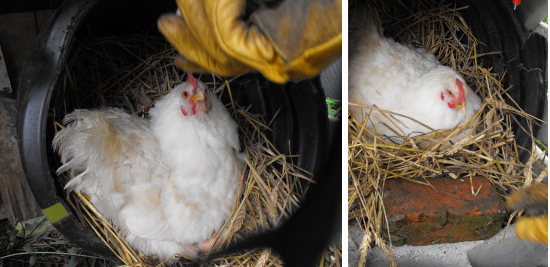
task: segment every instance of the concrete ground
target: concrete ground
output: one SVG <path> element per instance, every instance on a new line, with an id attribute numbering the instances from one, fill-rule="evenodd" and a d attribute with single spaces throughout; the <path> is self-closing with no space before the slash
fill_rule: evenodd
<path id="1" fill-rule="evenodd" d="M 517 240 L 514 227 L 510 227 L 507 231 L 502 246 L 500 243 L 505 232 L 504 228 L 490 239 L 477 241 L 472 241 L 424 246 L 414 246 L 406 245 L 399 247 L 393 247 L 396 259 L 399 267 L 509 267 L 527 267 L 548 266 L 548 247 L 545 245 Z M 349 253 L 348 258 L 348 267 L 356 266 L 359 256 L 359 251 L 355 243 L 360 244 L 363 234 L 359 228 L 355 228 L 349 231 L 348 242 Z M 367 258 L 367 262 L 366 266 L 373 267 L 388 267 L 392 263 L 379 246 L 370 250 Z"/>

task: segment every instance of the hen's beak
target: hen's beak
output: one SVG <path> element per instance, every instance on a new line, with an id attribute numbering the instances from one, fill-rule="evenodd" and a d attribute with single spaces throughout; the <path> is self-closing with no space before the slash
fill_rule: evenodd
<path id="1" fill-rule="evenodd" d="M 466 114 L 466 106 L 465 102 L 460 103 L 453 101 L 454 103 L 460 110 L 465 116 Z"/>
<path id="2" fill-rule="evenodd" d="M 202 101 L 204 102 L 206 98 L 205 94 L 201 91 L 198 91 L 190 100 L 190 101 L 195 102 Z"/>

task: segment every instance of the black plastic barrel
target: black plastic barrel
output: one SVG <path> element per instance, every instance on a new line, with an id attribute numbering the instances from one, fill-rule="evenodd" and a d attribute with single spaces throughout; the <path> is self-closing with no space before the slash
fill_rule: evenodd
<path id="1" fill-rule="evenodd" d="M 60 185 L 54 178 L 55 174 L 49 164 L 48 157 L 54 156 L 51 152 L 51 137 L 46 136 L 49 105 L 53 92 L 60 80 L 73 38 L 77 39 L 90 33 L 117 34 L 140 33 L 159 34 L 156 28 L 156 21 L 161 14 L 176 11 L 175 0 L 125 0 L 121 1 L 99 0 L 66 0 L 39 34 L 27 59 L 22 76 L 18 96 L 19 109 L 18 125 L 20 153 L 26 178 L 39 205 L 56 229 L 76 245 L 90 252 L 112 260 L 117 259 L 103 242 L 89 229 L 83 227 L 64 200 L 64 194 Z M 237 102 L 243 105 L 254 104 L 254 113 L 265 114 L 271 119 L 277 111 L 281 110 L 271 126 L 273 132 L 268 136 L 281 153 L 290 153 L 300 156 L 295 163 L 300 167 L 314 174 L 324 165 L 328 148 L 328 123 L 325 98 L 319 77 L 285 85 L 271 83 L 255 72 L 237 79 L 231 87 Z"/>
<path id="2" fill-rule="evenodd" d="M 459 11 L 470 27 L 474 36 L 483 44 L 478 46 L 478 54 L 490 52 L 502 52 L 502 54 L 484 56 L 482 61 L 485 68 L 493 68 L 492 72 L 499 73 L 507 72 L 502 82 L 504 88 L 512 87 L 507 92 L 515 102 L 520 106 L 522 110 L 539 119 L 543 118 L 545 102 L 547 101 L 547 77 L 544 77 L 547 66 L 547 40 L 543 36 L 529 32 L 518 20 L 512 6 L 511 1 L 499 0 L 486 1 L 468 0 L 456 0 L 456 8 L 467 6 L 470 7 Z M 529 129 L 526 119 L 516 115 L 515 117 L 520 124 L 513 122 L 512 124 L 517 145 L 531 151 L 532 147 L 532 139 L 523 129 Z M 529 152 L 519 149 L 518 153 L 521 161 L 526 162 L 530 156 Z M 541 124 L 532 124 L 533 137 L 536 138 L 541 128 Z M 517 106 L 508 98 L 507 105 Z"/>

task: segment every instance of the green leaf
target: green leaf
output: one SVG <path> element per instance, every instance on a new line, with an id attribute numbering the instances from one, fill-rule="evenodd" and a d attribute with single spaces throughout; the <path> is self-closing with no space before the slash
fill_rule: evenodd
<path id="1" fill-rule="evenodd" d="M 31 253 L 35 252 L 34 251 L 33 248 L 27 245 L 26 244 L 23 248 L 26 252 Z"/>
<path id="2" fill-rule="evenodd" d="M 328 97 L 326 97 L 326 102 L 330 104 L 331 105 L 339 104 L 341 101 Z"/>
<path id="3" fill-rule="evenodd" d="M 327 97 L 326 99 L 327 107 L 327 111 L 329 116 L 336 117 L 338 116 L 340 111 L 341 101 Z"/>
<path id="4" fill-rule="evenodd" d="M 334 113 L 332 109 L 330 104 L 327 102 L 327 107 L 328 115 L 330 116 L 334 116 Z"/>
<path id="5" fill-rule="evenodd" d="M 36 263 L 36 255 L 32 255 L 29 260 L 29 264 L 30 266 L 34 266 Z"/>
<path id="6" fill-rule="evenodd" d="M 78 258 L 76 256 L 72 256 L 68 264 L 68 267 L 76 267 L 78 263 Z"/>
<path id="7" fill-rule="evenodd" d="M 77 247 L 73 247 L 69 249 L 68 248 L 68 253 L 71 254 L 78 254 L 79 250 L 79 248 Z"/>
<path id="8" fill-rule="evenodd" d="M 24 226 L 26 231 L 27 229 L 29 231 L 34 229 L 34 226 L 31 224 L 25 224 Z"/>
<path id="9" fill-rule="evenodd" d="M 10 235 L 10 241 L 14 241 L 19 233 L 19 230 L 13 230 Z"/>

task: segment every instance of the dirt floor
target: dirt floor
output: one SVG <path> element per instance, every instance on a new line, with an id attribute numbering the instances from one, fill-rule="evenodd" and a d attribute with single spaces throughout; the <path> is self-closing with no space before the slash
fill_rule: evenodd
<path id="1" fill-rule="evenodd" d="M 115 265 L 103 259 L 92 257 L 81 256 L 77 257 L 69 254 L 69 249 L 74 254 L 80 254 L 84 251 L 77 248 L 56 231 L 52 231 L 44 235 L 32 235 L 33 230 L 31 226 L 26 229 L 22 229 L 21 232 L 25 232 L 24 237 L 21 233 L 20 236 L 15 236 L 14 230 L 14 226 L 9 223 L 7 219 L 0 220 L 0 266 L 5 267 L 33 266 L 56 267 L 69 267 L 73 266 L 96 267 L 115 266 Z M 14 255 L 20 253 L 26 253 L 22 255 Z M 31 265 L 34 260 L 35 264 Z M 36 253 L 27 252 L 32 251 Z"/>

